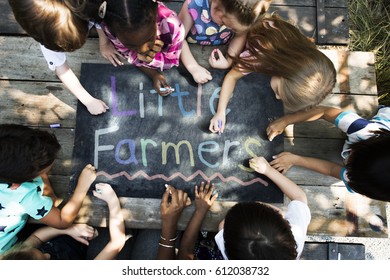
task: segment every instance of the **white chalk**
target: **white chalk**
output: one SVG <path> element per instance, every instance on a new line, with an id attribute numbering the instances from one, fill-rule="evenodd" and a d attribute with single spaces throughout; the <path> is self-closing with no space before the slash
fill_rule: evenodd
<path id="1" fill-rule="evenodd" d="M 58 123 L 54 123 L 56 124 L 50 124 L 50 128 L 59 128 L 61 125 Z"/>
<path id="2" fill-rule="evenodd" d="M 161 87 L 160 90 L 162 92 L 169 91 L 173 92 L 174 90 L 174 88 L 169 87 L 163 88 L 165 87 Z"/>

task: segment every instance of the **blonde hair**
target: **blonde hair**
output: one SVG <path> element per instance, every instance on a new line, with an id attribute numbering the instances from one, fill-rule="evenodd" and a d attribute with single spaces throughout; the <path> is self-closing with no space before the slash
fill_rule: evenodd
<path id="1" fill-rule="evenodd" d="M 8 0 L 13 12 L 16 20 L 27 33 L 29 35 L 47 48 L 56 51 L 70 52 L 75 50 L 81 48 L 86 41 L 88 34 L 88 21 L 80 16 L 77 12 L 77 7 L 73 8 L 74 3 L 68 3 L 77 1 L 45 0 Z"/>
<path id="2" fill-rule="evenodd" d="M 280 77 L 279 91 L 278 93 L 283 103 L 286 110 L 292 112 L 310 108 L 319 104 L 327 95 L 331 93 L 336 81 L 336 71 L 333 64 L 330 59 L 317 49 L 316 45 L 299 31 L 297 27 L 274 14 L 265 16 L 257 21 L 250 29 L 247 36 L 247 45 L 248 55 L 237 58 L 235 62 L 242 71 L 246 71 L 263 73 L 268 75 Z"/>
<path id="3" fill-rule="evenodd" d="M 234 15 L 237 19 L 239 23 L 248 26 L 252 25 L 256 20 L 268 10 L 270 2 L 273 0 L 220 0 L 220 4 L 224 7 L 226 13 Z"/>

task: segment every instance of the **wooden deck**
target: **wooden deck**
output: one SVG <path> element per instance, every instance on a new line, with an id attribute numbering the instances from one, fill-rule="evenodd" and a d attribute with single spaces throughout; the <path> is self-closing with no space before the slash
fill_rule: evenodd
<path id="1" fill-rule="evenodd" d="M 62 152 L 51 172 L 50 178 L 58 196 L 67 199 L 69 190 L 69 178 L 71 170 L 77 100 L 64 87 L 54 74 L 48 69 L 37 42 L 25 35 L 13 18 L 12 13 L 3 14 L 9 12 L 8 2 L 2 1 L 0 5 L 1 12 L 4 16 L 0 17 L 0 122 L 21 124 L 48 129 L 51 123 L 60 123 L 62 128 L 52 129 L 63 147 Z M 386 210 L 386 203 L 370 200 L 358 195 L 350 195 L 339 180 L 299 168 L 292 168 L 286 175 L 300 185 L 307 193 L 312 214 L 312 221 L 309 227 L 309 235 L 375 237 L 388 237 Z M 373 53 L 363 52 L 349 52 L 341 50 L 324 50 L 325 54 L 332 59 L 338 72 L 338 81 L 333 94 L 324 103 L 335 106 L 352 109 L 368 117 L 378 106 Z M 340 161 L 340 152 L 345 136 L 331 124 L 322 121 L 295 125 L 285 137 L 285 150 L 335 161 Z M 122 197 L 121 201 L 127 227 L 132 228 L 160 228 L 159 199 L 139 199 Z M 306 30 L 313 36 L 319 28 L 317 21 L 316 4 L 324 1 L 283 1 L 274 0 L 272 8 L 283 10 L 294 20 L 294 13 L 301 23 L 301 27 L 312 26 Z M 80 74 L 81 63 L 108 63 L 99 54 L 97 39 L 92 36 L 81 50 L 68 54 L 68 61 L 76 75 Z M 92 197 L 87 197 L 77 221 L 86 222 L 96 226 L 105 226 L 107 217 L 107 209 L 103 202 Z M 216 202 L 207 216 L 203 226 L 204 230 L 216 230 L 217 225 L 234 202 Z M 345 1 L 325 1 L 325 7 L 327 14 L 337 15 L 331 11 L 346 9 L 345 5 L 335 5 Z M 179 228 L 184 228 L 194 209 L 192 205 L 185 210 L 179 222 Z M 329 41 L 331 37 L 327 32 L 328 44 L 346 43 L 346 41 Z M 193 50 L 200 52 L 210 52 L 208 48 Z M 303 13 L 309 13 L 311 17 L 302 17 Z M 335 29 L 338 25 L 336 21 L 331 21 Z M 342 26 L 335 34 L 342 34 Z M 176 1 L 171 5 L 179 5 L 181 1 Z M 285 208 L 286 202 L 277 206 Z M 382 218 L 385 223 L 381 224 Z"/>

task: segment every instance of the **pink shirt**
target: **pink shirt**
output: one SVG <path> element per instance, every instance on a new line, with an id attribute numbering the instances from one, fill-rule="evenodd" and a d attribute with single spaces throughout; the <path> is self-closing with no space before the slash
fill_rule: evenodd
<path id="1" fill-rule="evenodd" d="M 157 38 L 165 43 L 161 51 L 157 53 L 153 60 L 149 63 L 141 61 L 137 58 L 137 52 L 133 50 L 130 50 L 123 45 L 108 29 L 106 25 L 102 22 L 102 28 L 107 36 L 114 46 L 116 50 L 120 53 L 127 59 L 129 63 L 139 67 L 141 66 L 161 70 L 168 69 L 179 65 L 179 60 L 184 39 L 184 27 L 176 13 L 168 8 L 163 4 L 159 2 L 158 5 L 157 32 Z"/>

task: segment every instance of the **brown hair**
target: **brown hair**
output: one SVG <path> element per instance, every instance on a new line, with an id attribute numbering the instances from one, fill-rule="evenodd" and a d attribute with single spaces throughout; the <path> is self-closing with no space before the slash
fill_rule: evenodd
<path id="1" fill-rule="evenodd" d="M 265 204 L 253 202 L 240 202 L 233 206 L 226 214 L 224 225 L 224 237 L 226 253 L 230 260 L 294 260 L 297 258 L 296 243 L 289 222 L 283 218 L 281 214 L 275 209 Z"/>
<path id="2" fill-rule="evenodd" d="M 283 102 L 286 110 L 291 111 L 296 111 L 309 108 L 319 104 L 327 95 L 331 93 L 336 81 L 336 72 L 333 64 L 328 57 L 318 50 L 315 44 L 300 32 L 298 28 L 274 14 L 265 16 L 254 24 L 249 31 L 247 37 L 247 48 L 249 55 L 235 59 L 235 63 L 244 71 L 257 72 L 280 77 L 279 95 Z"/>
<path id="3" fill-rule="evenodd" d="M 83 6 L 84 1 L 76 0 L 67 1 L 53 0 L 8 0 L 13 12 L 16 20 L 27 33 L 37 41 L 49 49 L 56 51 L 70 52 L 78 49 L 82 47 L 86 40 L 88 35 L 88 20 L 82 18 L 79 13 L 82 7 L 76 7 L 76 2 Z"/>

